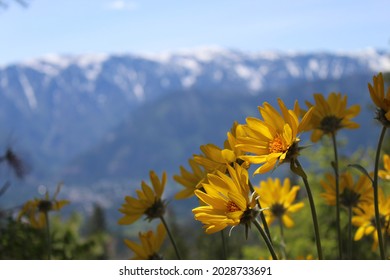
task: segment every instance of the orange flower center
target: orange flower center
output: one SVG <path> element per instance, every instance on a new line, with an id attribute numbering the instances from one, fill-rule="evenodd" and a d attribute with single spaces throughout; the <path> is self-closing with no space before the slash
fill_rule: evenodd
<path id="1" fill-rule="evenodd" d="M 240 209 L 233 201 L 229 201 L 227 204 L 227 212 L 231 212 L 240 211 Z"/>
<path id="2" fill-rule="evenodd" d="M 283 142 L 283 141 L 282 137 L 278 134 L 277 134 L 274 139 L 269 142 L 269 152 L 272 153 L 282 153 L 286 151 L 287 149 L 286 145 Z"/>

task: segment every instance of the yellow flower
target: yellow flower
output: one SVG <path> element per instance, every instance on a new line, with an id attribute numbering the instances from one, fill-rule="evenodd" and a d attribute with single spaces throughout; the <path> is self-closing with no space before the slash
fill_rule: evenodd
<path id="1" fill-rule="evenodd" d="M 138 244 L 132 241 L 128 240 L 124 241 L 128 248 L 130 248 L 136 255 L 131 259 L 136 260 L 161 260 L 162 256 L 158 253 L 163 243 L 166 236 L 166 231 L 163 224 L 159 224 L 155 235 L 152 230 L 144 233 L 139 233 L 139 238 L 142 244 Z"/>
<path id="2" fill-rule="evenodd" d="M 235 161 L 235 157 L 234 152 L 228 149 L 222 149 L 217 146 L 213 144 L 208 144 L 200 146 L 202 153 L 201 155 L 194 155 L 194 160 L 200 165 L 204 167 L 207 172 L 213 172 L 217 170 L 222 172 L 226 172 L 226 163 L 230 163 Z"/>
<path id="3" fill-rule="evenodd" d="M 22 207 L 21 211 L 19 212 L 18 219 L 23 219 L 21 218 L 26 216 L 32 227 L 37 228 L 44 228 L 46 225 L 46 219 L 45 215 L 46 215 L 51 211 L 58 211 L 64 207 L 65 205 L 69 204 L 69 200 L 57 200 L 57 195 L 59 194 L 61 187 L 61 183 L 57 187 L 56 191 L 51 200 L 47 191 L 44 199 L 35 199 L 27 201 Z"/>
<path id="4" fill-rule="evenodd" d="M 360 208 L 355 208 L 354 211 L 355 216 L 352 219 L 352 224 L 358 228 L 355 234 L 354 239 L 356 241 L 360 240 L 366 235 L 371 235 L 374 241 L 372 246 L 372 250 L 376 250 L 378 245 L 378 236 L 376 227 L 375 222 L 375 213 L 373 204 L 362 204 Z M 382 189 L 378 189 L 379 193 L 378 202 L 380 217 L 382 234 L 386 233 L 388 235 L 390 213 L 390 198 L 386 199 Z"/>
<path id="5" fill-rule="evenodd" d="M 387 180 L 390 180 L 390 156 L 387 154 L 386 153 L 383 157 L 384 169 L 386 170 L 379 170 L 378 174 L 380 178 Z"/>
<path id="6" fill-rule="evenodd" d="M 308 127 L 313 130 L 311 137 L 311 142 L 316 142 L 325 134 L 332 134 L 343 128 L 354 129 L 359 127 L 360 125 L 350 120 L 359 114 L 360 110 L 360 105 L 354 105 L 348 108 L 347 107 L 347 96 L 341 96 L 341 94 L 332 92 L 326 100 L 322 94 L 314 94 L 315 108 Z M 314 105 L 306 101 L 306 105 L 310 108 L 314 106 Z M 306 113 L 303 109 L 301 113 Z"/>
<path id="7" fill-rule="evenodd" d="M 243 160 L 239 158 L 246 153 L 243 152 L 243 151 L 237 148 L 238 141 L 237 138 L 240 137 L 245 136 L 245 133 L 240 125 L 236 122 L 234 122 L 232 127 L 230 131 L 227 134 L 227 138 L 224 144 L 225 151 L 226 150 L 231 150 L 234 154 L 234 159 L 232 156 L 232 161 L 229 163 L 235 162 L 239 163 L 241 165 L 245 168 L 247 169 L 250 167 L 250 163 L 246 161 L 241 161 Z M 224 156 L 227 157 L 229 156 Z"/>
<path id="8" fill-rule="evenodd" d="M 234 122 L 232 128 L 227 134 L 227 138 L 224 142 L 224 148 L 222 149 L 217 146 L 213 144 L 202 145 L 200 148 L 203 154 L 199 155 L 194 155 L 194 160 L 200 165 L 204 167 L 207 173 L 211 173 L 217 170 L 225 173 L 227 170 L 226 168 L 227 164 L 232 165 L 235 163 L 238 163 L 246 168 L 249 168 L 249 162 L 246 162 L 240 159 L 240 156 L 244 154 L 244 152 L 236 147 L 237 141 L 237 137 L 242 135 L 244 133 L 240 127 L 237 122 Z"/>
<path id="9" fill-rule="evenodd" d="M 163 193 L 167 178 L 165 172 L 163 172 L 161 182 L 160 180 L 154 171 L 150 171 L 150 179 L 154 190 L 142 180 L 141 186 L 142 190 L 138 190 L 136 191 L 138 198 L 136 198 L 129 196 L 125 196 L 125 202 L 119 210 L 119 211 L 125 215 L 117 222 L 121 225 L 125 225 L 130 224 L 138 220 L 141 216 L 145 214 L 147 219 L 150 220 L 161 217 L 165 211 L 165 203 L 161 198 Z"/>
<path id="10" fill-rule="evenodd" d="M 371 204 L 373 201 L 373 196 L 372 183 L 366 175 L 361 175 L 356 183 L 355 183 L 351 174 L 349 173 L 343 173 L 340 175 L 339 194 L 339 198 L 340 204 L 347 208 L 351 207 L 352 208 L 359 207 L 363 204 Z M 336 186 L 335 179 L 334 175 L 328 173 L 324 176 L 326 176 L 326 180 L 321 180 L 321 186 L 325 189 L 326 193 L 321 193 L 321 196 L 325 199 L 327 204 L 332 206 L 336 205 Z"/>
<path id="11" fill-rule="evenodd" d="M 298 118 L 300 110 L 297 101 L 293 110 L 288 110 L 282 100 L 278 98 L 278 102 L 282 115 L 267 102 L 263 103 L 263 107 L 258 108 L 263 120 L 251 117 L 246 118 L 246 124 L 241 127 L 246 136 L 237 136 L 238 143 L 236 147 L 241 150 L 253 154 L 239 157 L 253 164 L 263 164 L 253 174 L 265 173 L 273 169 L 277 163 L 289 162 L 292 159 L 298 156 L 299 150 L 298 145 L 299 139 L 298 134 L 307 129 L 308 124 L 312 113 L 311 107 L 300 122 Z"/>
<path id="12" fill-rule="evenodd" d="M 204 180 L 207 174 L 204 169 L 193 159 L 189 159 L 189 164 L 193 172 L 188 171 L 182 166 L 180 166 L 180 175 L 174 175 L 173 179 L 184 187 L 184 189 L 177 193 L 175 196 L 176 199 L 183 199 L 188 198 L 194 195 L 194 190 L 201 188 L 201 184 Z"/>
<path id="13" fill-rule="evenodd" d="M 390 125 L 390 87 L 388 87 L 386 91 L 386 95 L 385 96 L 384 82 L 382 73 L 377 74 L 379 75 L 373 77 L 373 84 L 372 86 L 369 82 L 368 87 L 371 98 L 374 103 L 378 108 L 378 113 L 377 118 L 383 125 L 388 126 Z"/>
<path id="14" fill-rule="evenodd" d="M 303 202 L 294 203 L 297 194 L 300 188 L 299 186 L 291 186 L 289 177 L 285 179 L 282 186 L 280 179 L 276 178 L 276 179 L 269 178 L 265 181 L 260 181 L 260 187 L 254 187 L 255 191 L 259 194 L 260 199 L 261 207 L 265 208 L 264 213 L 268 224 L 272 224 L 275 219 L 277 219 L 283 223 L 287 228 L 291 228 L 294 224 L 290 214 L 294 213 L 300 209 L 304 206 Z"/>
<path id="15" fill-rule="evenodd" d="M 256 201 L 253 195 L 249 198 L 250 190 L 248 183 L 248 174 L 247 170 L 238 164 L 234 164 L 234 167 L 227 165 L 228 175 L 219 171 L 214 174 L 207 174 L 208 183 L 203 183 L 204 192 L 196 189 L 195 194 L 205 205 L 192 209 L 195 219 L 203 223 L 206 233 L 211 234 L 222 230 L 228 226 L 235 226 L 243 223 L 247 228 L 257 213 L 256 209 Z"/>

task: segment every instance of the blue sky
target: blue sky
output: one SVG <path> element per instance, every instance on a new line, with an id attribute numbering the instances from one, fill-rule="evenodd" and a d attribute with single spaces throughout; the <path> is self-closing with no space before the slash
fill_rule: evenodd
<path id="1" fill-rule="evenodd" d="M 276 1 L 248 0 L 90 0 L 29 0 L 30 4 L 27 10 L 13 3 L 6 9 L 0 10 L 0 64 L 5 64 L 41 56 L 47 54 L 119 53 L 160 52 L 208 46 L 216 46 L 247 51 L 277 50 L 282 51 L 340 51 L 359 50 L 371 47 L 387 50 L 390 48 L 390 0 L 282 0 Z"/>

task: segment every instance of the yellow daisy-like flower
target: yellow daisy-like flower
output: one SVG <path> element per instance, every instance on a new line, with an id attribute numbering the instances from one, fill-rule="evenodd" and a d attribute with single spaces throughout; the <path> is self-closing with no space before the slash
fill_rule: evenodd
<path id="1" fill-rule="evenodd" d="M 200 148 L 203 154 L 199 155 L 194 155 L 194 160 L 199 164 L 205 168 L 208 173 L 217 171 L 226 172 L 227 170 L 226 168 L 227 164 L 232 165 L 235 163 L 238 163 L 246 168 L 249 168 L 249 162 L 244 161 L 239 157 L 245 153 L 236 147 L 237 141 L 237 137 L 245 135 L 243 131 L 236 121 L 234 122 L 232 128 L 227 134 L 227 138 L 224 143 L 224 148 L 222 149 L 217 146 L 213 144 L 202 145 Z"/>
<path id="2" fill-rule="evenodd" d="M 347 208 L 361 207 L 362 204 L 371 204 L 373 201 L 373 196 L 372 183 L 366 175 L 361 175 L 356 183 L 350 173 L 343 173 L 340 175 L 339 194 L 339 200 L 341 205 Z M 325 200 L 327 204 L 332 206 L 336 205 L 336 184 L 334 175 L 327 173 L 325 176 L 327 180 L 321 180 L 321 186 L 325 189 L 326 193 L 321 193 L 321 195 Z"/>
<path id="3" fill-rule="evenodd" d="M 374 103 L 378 108 L 377 118 L 382 124 L 386 126 L 390 126 L 390 87 L 388 87 L 385 95 L 385 89 L 383 77 L 382 73 L 377 74 L 379 75 L 373 77 L 373 84 L 372 86 L 369 82 L 368 87 L 371 98 Z"/>
<path id="4" fill-rule="evenodd" d="M 384 170 L 379 170 L 378 174 L 380 178 L 387 180 L 390 180 L 390 156 L 387 154 L 386 153 L 383 157 Z"/>
<path id="5" fill-rule="evenodd" d="M 245 132 L 243 130 L 241 125 L 240 125 L 236 122 L 234 122 L 232 127 L 230 131 L 227 134 L 227 138 L 224 144 L 224 146 L 225 150 L 229 150 L 233 151 L 234 155 L 235 156 L 231 158 L 231 163 L 236 162 L 243 166 L 243 167 L 247 169 L 250 167 L 250 163 L 246 161 L 243 161 L 240 157 L 244 155 L 245 153 L 241 150 L 237 148 L 238 141 L 237 138 L 240 137 L 245 136 Z M 229 155 L 224 156 L 227 158 L 228 156 Z"/>
<path id="6" fill-rule="evenodd" d="M 376 250 L 378 246 L 378 236 L 376 227 L 375 222 L 375 213 L 373 204 L 362 204 L 360 208 L 355 208 L 354 211 L 355 216 L 352 219 L 352 224 L 358 228 L 355 234 L 354 239 L 356 241 L 360 240 L 366 235 L 371 235 L 374 241 L 372 246 L 372 250 Z M 386 199 L 382 189 L 379 189 L 378 195 L 378 202 L 382 233 L 389 235 L 390 209 L 390 198 Z"/>
<path id="7" fill-rule="evenodd" d="M 163 224 L 159 224 L 155 235 L 153 231 L 149 231 L 144 233 L 139 233 L 139 237 L 141 244 L 136 243 L 127 239 L 124 241 L 128 248 L 130 248 L 136 255 L 130 259 L 137 260 L 161 260 L 163 259 L 159 252 L 162 245 L 165 239 L 166 235 L 166 231 Z"/>
<path id="8" fill-rule="evenodd" d="M 282 186 L 281 182 L 279 178 L 274 179 L 269 178 L 265 181 L 261 181 L 259 187 L 254 187 L 255 191 L 259 194 L 261 206 L 265 208 L 264 213 L 268 224 L 272 224 L 275 219 L 277 219 L 282 222 L 285 227 L 290 228 L 294 226 L 294 223 L 291 217 L 291 214 L 296 212 L 304 206 L 303 202 L 294 203 L 297 194 L 300 188 L 299 186 L 291 186 L 289 178 L 284 179 Z"/>
<path id="9" fill-rule="evenodd" d="M 234 164 L 234 167 L 227 165 L 228 175 L 219 171 L 214 174 L 207 174 L 208 183 L 203 183 L 204 192 L 196 189 L 195 194 L 205 205 L 192 209 L 195 219 L 203 223 L 206 233 L 211 234 L 222 230 L 228 226 L 235 226 L 243 223 L 247 227 L 257 214 L 256 205 L 256 200 L 253 194 L 250 196 L 250 189 L 248 183 L 248 174 L 247 170 L 238 164 Z"/>
<path id="10" fill-rule="evenodd" d="M 234 152 L 228 149 L 223 149 L 213 144 L 208 144 L 200 146 L 202 154 L 198 155 L 194 155 L 194 160 L 200 165 L 204 167 L 207 172 L 213 172 L 217 170 L 222 172 L 226 172 L 226 163 L 230 163 L 235 161 L 235 157 Z"/>
<path id="11" fill-rule="evenodd" d="M 163 172 L 161 182 L 157 175 L 154 171 L 150 171 L 150 178 L 153 188 L 153 189 L 147 184 L 142 180 L 141 187 L 142 189 L 136 191 L 138 198 L 136 198 L 129 196 L 125 196 L 125 202 L 119 210 L 119 211 L 125 215 L 117 222 L 121 225 L 127 225 L 132 223 L 138 220 L 141 216 L 146 215 L 146 217 L 149 221 L 156 218 L 160 218 L 165 212 L 165 203 L 161 198 L 163 193 L 167 178 L 166 174 L 167 173 Z"/>
<path id="12" fill-rule="evenodd" d="M 46 219 L 45 215 L 52 211 L 58 211 L 68 204 L 69 204 L 69 200 L 57 200 L 57 196 L 59 193 L 61 188 L 61 184 L 59 184 L 55 193 L 51 200 L 47 191 L 44 199 L 35 199 L 27 201 L 22 207 L 22 208 L 18 215 L 19 220 L 26 216 L 28 220 L 32 227 L 37 228 L 44 228 L 46 225 Z"/>
<path id="13" fill-rule="evenodd" d="M 348 108 L 347 107 L 347 96 L 332 92 L 326 100 L 322 94 L 314 94 L 315 106 L 306 100 L 306 105 L 310 108 L 314 106 L 313 114 L 309 123 L 309 128 L 313 130 L 311 137 L 311 142 L 317 142 L 324 134 L 333 134 L 337 131 L 343 128 L 354 129 L 358 128 L 360 125 L 350 120 L 360 113 L 360 105 L 354 105 Z M 302 114 L 307 111 L 302 110 Z"/>
<path id="14" fill-rule="evenodd" d="M 253 164 L 262 164 L 253 174 L 265 173 L 272 170 L 277 163 L 281 163 L 288 162 L 297 157 L 299 152 L 298 143 L 300 140 L 298 134 L 307 129 L 312 113 L 312 108 L 309 109 L 299 122 L 300 109 L 296 101 L 294 110 L 288 110 L 282 100 L 278 98 L 278 103 L 281 110 L 281 114 L 267 102 L 263 103 L 263 107 L 258 108 L 263 120 L 251 117 L 246 118 L 246 124 L 241 127 L 246 136 L 237 136 L 238 143 L 236 147 L 241 150 L 253 154 L 239 157 Z"/>
<path id="15" fill-rule="evenodd" d="M 180 191 L 175 195 L 175 199 L 183 199 L 188 198 L 194 195 L 194 191 L 202 187 L 201 184 L 205 179 L 207 174 L 203 167 L 197 163 L 194 159 L 189 159 L 189 164 L 191 168 L 192 172 L 188 171 L 182 166 L 180 166 L 180 175 L 174 175 L 173 179 L 184 187 L 184 189 Z"/>
<path id="16" fill-rule="evenodd" d="M 244 154 L 242 151 L 236 148 L 237 140 L 237 135 L 243 135 L 243 132 L 240 128 L 237 122 L 234 122 L 232 128 L 227 134 L 227 138 L 224 143 L 224 148 L 222 149 L 213 144 L 202 145 L 200 148 L 203 154 L 199 155 L 194 155 L 193 159 L 190 159 L 189 162 L 192 172 L 188 171 L 182 166 L 180 167 L 181 175 L 174 175 L 174 180 L 185 187 L 185 189 L 176 194 L 175 199 L 181 199 L 191 197 L 196 189 L 202 188 L 201 183 L 206 182 L 207 178 L 207 173 L 213 173 L 217 171 L 225 173 L 227 172 L 227 165 L 231 165 L 237 163 L 248 169 L 251 164 L 240 159 L 240 156 Z"/>

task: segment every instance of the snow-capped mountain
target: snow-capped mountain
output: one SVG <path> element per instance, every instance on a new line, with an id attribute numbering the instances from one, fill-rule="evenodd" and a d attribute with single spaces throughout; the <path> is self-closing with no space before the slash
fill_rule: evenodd
<path id="1" fill-rule="evenodd" d="M 198 102 L 210 102 L 205 99 L 196 99 L 190 94 L 211 95 L 217 101 L 221 95 L 250 98 L 263 95 L 267 93 L 284 92 L 293 87 L 297 90 L 303 83 L 313 83 L 330 80 L 335 81 L 351 77 L 370 77 L 373 73 L 390 70 L 389 53 L 373 50 L 368 50 L 351 53 L 294 53 L 270 52 L 248 53 L 217 48 L 209 48 L 159 54 L 85 55 L 76 56 L 52 55 L 11 65 L 0 67 L 0 107 L 1 139 L 4 146 L 15 145 L 26 153 L 33 166 L 39 166 L 42 173 L 64 164 L 96 147 L 107 148 L 103 144 L 107 141 L 112 144 L 118 139 L 118 127 L 123 133 L 131 122 L 133 129 L 146 118 L 141 111 L 165 113 L 159 104 L 165 104 L 167 110 L 170 109 L 166 100 L 180 100 L 181 106 L 189 106 L 183 113 L 191 112 L 194 119 L 198 113 L 193 109 L 197 106 L 214 106 Z M 148 133 L 148 137 L 160 137 L 153 134 L 153 128 L 138 127 L 138 134 Z M 125 157 L 128 148 L 115 151 L 115 157 Z M 178 119 L 171 122 L 182 128 Z M 184 120 L 186 116 L 175 116 Z M 199 103 L 194 108 L 192 102 Z M 96 157 L 95 162 L 103 160 Z M 109 155 L 112 151 L 103 151 Z M 253 104 L 254 109 L 260 104 Z"/>

